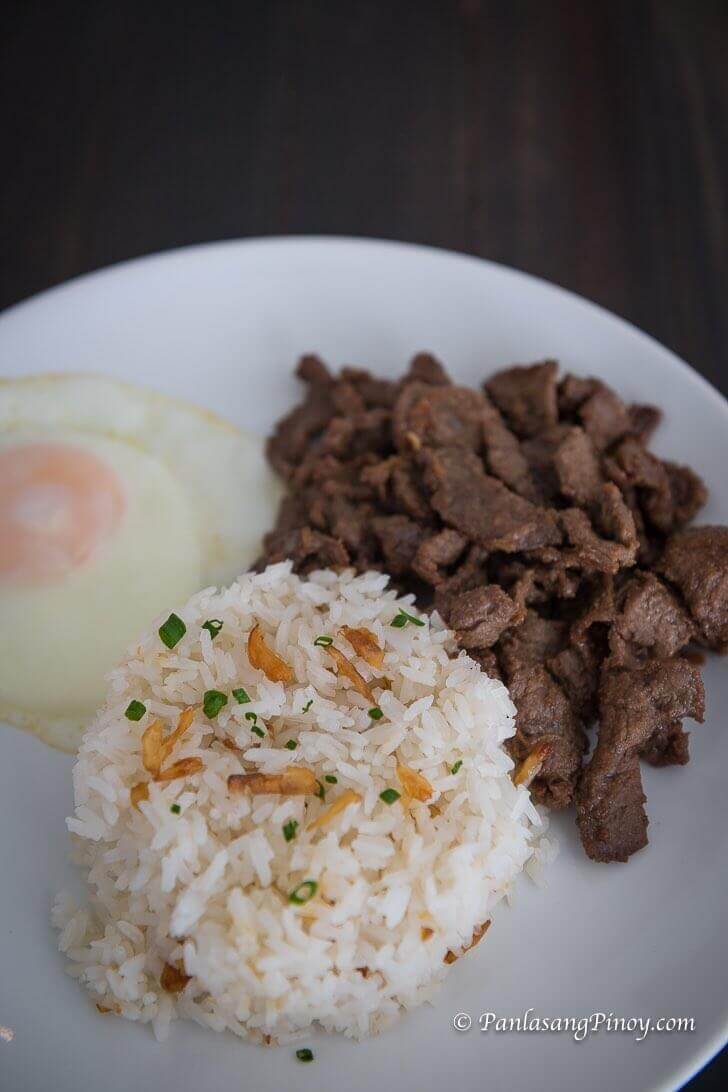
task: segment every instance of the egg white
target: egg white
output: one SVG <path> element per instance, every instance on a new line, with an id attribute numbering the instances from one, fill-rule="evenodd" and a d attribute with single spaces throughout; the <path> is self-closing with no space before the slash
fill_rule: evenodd
<path id="1" fill-rule="evenodd" d="M 33 441 L 66 443 L 87 450 L 113 469 L 123 488 L 127 503 L 121 526 L 88 560 L 56 582 L 33 585 L 0 581 L 0 719 L 34 732 L 47 742 L 66 750 L 75 750 L 83 728 L 104 696 L 104 677 L 152 620 L 205 586 L 229 583 L 256 558 L 262 535 L 273 522 L 280 490 L 264 459 L 262 441 L 206 411 L 166 396 L 97 375 L 51 375 L 0 381 L 0 447 Z"/>

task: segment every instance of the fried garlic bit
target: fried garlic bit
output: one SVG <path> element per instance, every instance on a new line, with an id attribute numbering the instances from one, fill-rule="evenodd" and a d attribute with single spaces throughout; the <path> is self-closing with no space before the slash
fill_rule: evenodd
<path id="1" fill-rule="evenodd" d="M 186 975 L 182 970 L 179 964 L 173 965 L 165 963 L 160 978 L 160 985 L 166 992 L 173 993 L 180 993 L 185 987 L 190 980 L 190 976 Z"/>
<path id="2" fill-rule="evenodd" d="M 294 674 L 289 665 L 266 644 L 260 625 L 256 624 L 249 634 L 247 648 L 248 656 L 251 666 L 262 671 L 270 681 L 276 682 L 291 683 L 294 679 Z"/>
<path id="3" fill-rule="evenodd" d="M 398 778 L 407 795 L 419 801 L 425 802 L 430 799 L 434 792 L 432 785 L 423 775 L 407 766 L 402 764 L 397 764 L 396 770 Z"/>
<path id="4" fill-rule="evenodd" d="M 372 690 L 358 670 L 344 654 L 332 644 L 323 649 L 335 661 L 335 670 L 337 675 L 342 675 L 349 679 L 355 689 L 372 703 L 375 701 Z"/>
<path id="5" fill-rule="evenodd" d="M 471 942 L 457 954 L 450 950 L 445 954 L 444 961 L 447 964 L 453 964 L 456 960 L 476 946 L 484 936 L 490 926 L 490 919 L 474 930 L 472 937 Z"/>
<path id="6" fill-rule="evenodd" d="M 181 713 L 176 727 L 165 739 L 162 722 L 156 718 L 143 733 L 141 741 L 142 764 L 155 782 L 168 782 L 200 772 L 204 766 L 200 758 L 186 758 L 171 764 L 166 770 L 162 771 L 162 764 L 169 756 L 190 725 L 195 714 L 195 707 L 187 707 Z M 138 805 L 149 798 L 149 783 L 139 783 L 130 790 L 131 805 L 138 809 Z"/>
<path id="7" fill-rule="evenodd" d="M 424 942 L 428 941 L 434 934 L 434 930 L 430 927 L 424 926 L 421 929 L 421 940 Z"/>
<path id="8" fill-rule="evenodd" d="M 355 803 L 359 803 L 362 799 L 361 795 L 353 790 L 349 789 L 343 792 L 336 800 L 309 825 L 308 829 L 312 830 L 324 827 L 330 823 L 350 805 Z"/>
<path id="9" fill-rule="evenodd" d="M 98 1012 L 103 1015 L 108 1014 L 120 1014 L 120 1008 L 116 1005 L 110 1006 L 106 1006 L 98 1002 L 97 1002 L 95 1006 Z"/>
<path id="10" fill-rule="evenodd" d="M 359 656 L 372 667 L 378 669 L 382 667 L 384 659 L 384 650 L 379 646 L 375 634 L 366 627 L 354 628 L 342 625 L 339 632 L 348 642 Z"/>
<path id="11" fill-rule="evenodd" d="M 539 774 L 550 751 L 550 745 L 548 740 L 540 740 L 532 749 L 526 757 L 519 765 L 513 773 L 513 781 L 516 786 L 524 785 L 527 789 L 533 781 Z"/>
<path id="12" fill-rule="evenodd" d="M 149 783 L 143 782 L 133 786 L 130 791 L 130 801 L 132 806 L 138 809 L 140 803 L 149 799 Z"/>
<path id="13" fill-rule="evenodd" d="M 159 783 L 169 782 L 198 773 L 203 769 L 203 762 L 201 758 L 197 757 L 189 757 L 178 760 L 159 773 L 155 779 Z"/>
<path id="14" fill-rule="evenodd" d="M 319 791 L 318 782 L 311 770 L 301 767 L 289 766 L 280 773 L 267 774 L 263 773 L 237 774 L 229 775 L 227 783 L 229 791 L 237 793 L 247 791 L 254 795 L 270 794 L 287 795 L 298 795 L 313 794 Z"/>

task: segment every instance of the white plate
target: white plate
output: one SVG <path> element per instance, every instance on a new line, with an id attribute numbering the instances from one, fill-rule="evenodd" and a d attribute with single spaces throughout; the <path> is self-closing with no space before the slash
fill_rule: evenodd
<path id="1" fill-rule="evenodd" d="M 84 992 L 65 974 L 47 918 L 52 893 L 68 882 L 64 818 L 71 810 L 70 760 L 9 727 L 0 727 L 0 1023 L 15 1030 L 13 1042 L 0 1041 L 0 1086 L 10 1092 L 155 1089 L 171 1092 L 197 1092 L 201 1089 L 298 1090 L 460 1089 L 540 1088 L 548 1090 L 676 1089 L 717 1051 L 726 1038 L 728 949 L 724 932 L 728 838 L 728 735 L 724 723 L 728 689 L 725 667 L 714 657 L 705 669 L 709 717 L 691 736 L 692 761 L 686 769 L 644 770 L 650 821 L 650 845 L 624 866 L 589 863 L 578 845 L 571 814 L 554 822 L 563 848 L 545 892 L 523 882 L 513 911 L 503 913 L 479 950 L 455 966 L 435 1005 L 408 1014 L 392 1031 L 359 1045 L 323 1034 L 311 1039 L 317 1061 L 308 1067 L 295 1061 L 290 1046 L 267 1050 L 177 1022 L 169 1043 L 158 1046 L 148 1029 L 97 1014 Z M 657 402 L 666 410 L 655 450 L 697 468 L 712 489 L 704 521 L 728 521 L 728 415 L 725 401 L 702 379 L 657 343 L 597 307 L 537 280 L 475 259 L 404 245 L 352 240 L 282 239 L 215 245 L 170 253 L 85 277 L 7 312 L 0 320 L 0 375 L 57 370 L 101 371 L 189 398 L 262 433 L 299 395 L 290 370 L 300 352 L 314 349 L 334 364 L 355 363 L 394 375 L 420 347 L 439 354 L 459 381 L 476 383 L 497 366 L 555 355 L 566 369 L 603 377 L 628 399 Z M 583 1017 L 598 1012 L 624 1017 L 693 1017 L 694 1033 L 652 1034 L 640 1043 L 629 1033 L 598 1034 L 576 1043 L 570 1034 L 483 1034 L 476 1029 L 481 1011 L 513 1018 L 531 1007 L 541 1017 Z M 453 1030 L 452 1018 L 458 1012 L 471 1013 L 475 1026 L 467 1033 Z"/>

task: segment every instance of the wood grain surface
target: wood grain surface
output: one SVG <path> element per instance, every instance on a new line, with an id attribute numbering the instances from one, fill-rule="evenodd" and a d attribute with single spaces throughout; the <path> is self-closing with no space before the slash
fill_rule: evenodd
<path id="1" fill-rule="evenodd" d="M 4 150 L 0 184 L 0 308 L 88 270 L 161 249 L 226 237 L 289 233 L 339 233 L 409 240 L 472 252 L 555 281 L 630 319 L 690 362 L 726 394 L 728 384 L 728 0 L 486 1 L 471 0 L 356 0 L 247 2 L 31 3 L 4 4 L 0 36 L 0 127 Z M 728 1063 L 719 1059 L 690 1086 L 698 1092 L 725 1086 Z"/>

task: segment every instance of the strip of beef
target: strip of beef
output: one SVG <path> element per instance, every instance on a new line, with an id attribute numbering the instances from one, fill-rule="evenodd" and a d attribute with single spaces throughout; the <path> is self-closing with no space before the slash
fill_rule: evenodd
<path id="1" fill-rule="evenodd" d="M 346 567 L 350 562 L 350 557 L 344 546 L 333 537 L 315 531 L 308 527 L 303 527 L 283 532 L 274 531 L 265 536 L 263 558 L 255 564 L 257 569 L 288 559 L 292 561 L 296 572 L 304 574 L 321 569 Z"/>
<path id="2" fill-rule="evenodd" d="M 279 421 L 267 443 L 267 455 L 275 470 L 284 478 L 288 478 L 307 452 L 312 439 L 321 434 L 336 411 L 332 396 L 334 382 L 324 363 L 316 355 L 306 355 L 301 358 L 296 370 L 296 375 L 307 384 L 308 390 L 305 400 Z"/>
<path id="3" fill-rule="evenodd" d="M 669 539 L 658 569 L 681 593 L 698 627 L 702 639 L 712 648 L 724 652 L 728 647 L 728 526 L 701 526 L 680 531 Z"/>
<path id="4" fill-rule="evenodd" d="M 455 448 L 444 448 L 437 451 L 422 451 L 425 484 L 431 491 L 431 505 L 443 521 L 486 549 L 510 551 L 533 549 L 559 542 L 561 537 L 554 516 L 550 511 L 536 506 L 515 494 L 499 481 L 483 471 L 481 461 L 471 451 Z"/>
<path id="5" fill-rule="evenodd" d="M 380 545 L 384 560 L 385 570 L 395 576 L 399 577 L 410 572 L 415 556 L 427 533 L 427 529 L 420 524 L 403 515 L 376 516 L 372 521 L 372 527 Z"/>
<path id="6" fill-rule="evenodd" d="M 596 532 L 589 517 L 582 509 L 570 508 L 560 513 L 560 521 L 569 545 L 561 551 L 561 563 L 568 567 L 577 568 L 587 572 L 617 573 L 620 568 L 632 565 L 635 561 L 637 545 L 636 541 L 628 545 L 600 537 Z"/>
<path id="7" fill-rule="evenodd" d="M 366 370 L 349 367 L 344 367 L 341 371 L 341 379 L 356 390 L 363 402 L 366 409 L 374 409 L 379 408 L 392 409 L 398 393 L 398 385 L 394 382 L 373 376 Z"/>
<path id="8" fill-rule="evenodd" d="M 484 401 L 479 393 L 467 388 L 448 385 L 435 386 L 420 382 L 411 382 L 403 387 L 393 409 L 393 437 L 395 447 L 401 452 L 417 451 L 422 447 L 459 447 L 475 451 L 480 450 L 482 438 L 482 417 Z"/>
<path id="9" fill-rule="evenodd" d="M 704 692 L 698 668 L 684 658 L 650 662 L 638 670 L 611 670 L 604 673 L 599 696 L 600 722 L 597 746 L 581 777 L 577 797 L 577 820 L 584 848 L 592 859 L 600 861 L 624 861 L 647 843 L 647 818 L 639 768 L 639 752 L 648 747 L 655 736 L 674 728 L 675 722 L 688 716 L 702 722 L 704 711 Z"/>
<path id="10" fill-rule="evenodd" d="M 559 489 L 563 496 L 576 505 L 587 507 L 599 499 L 603 477 L 597 452 L 591 439 L 584 430 L 578 427 L 573 427 L 568 430 L 554 453 L 553 462 Z"/>
<path id="11" fill-rule="evenodd" d="M 649 655 L 654 658 L 667 659 L 672 657 L 687 645 L 696 636 L 696 628 L 675 594 L 653 573 L 636 573 L 619 593 L 618 611 L 610 637 L 612 642 L 618 639 L 632 649 L 634 657 Z"/>
<path id="12" fill-rule="evenodd" d="M 506 425 L 500 413 L 488 398 L 483 399 L 482 427 L 485 462 L 488 471 L 519 495 L 533 502 L 537 502 L 540 498 L 532 477 L 527 459 L 516 436 Z"/>
<path id="13" fill-rule="evenodd" d="M 436 586 L 434 598 L 434 606 L 445 622 L 449 625 L 450 606 L 454 599 L 464 592 L 483 585 L 489 582 L 487 571 L 487 552 L 477 545 L 471 545 L 465 556 L 450 575 Z"/>
<path id="14" fill-rule="evenodd" d="M 625 437 L 605 462 L 605 468 L 610 477 L 623 489 L 630 487 L 637 489 L 641 507 L 647 520 L 659 531 L 666 534 L 679 527 L 694 516 L 705 503 L 707 492 L 703 483 L 689 468 L 663 462 L 647 450 L 637 438 Z"/>
<path id="15" fill-rule="evenodd" d="M 455 631 L 459 646 L 467 650 L 491 648 L 508 627 L 519 624 L 525 616 L 525 611 L 520 610 L 508 594 L 496 585 L 478 587 L 460 594 L 451 601 L 449 612 L 449 625 Z"/>
<path id="16" fill-rule="evenodd" d="M 389 411 L 381 408 L 376 408 L 352 414 L 335 416 L 331 419 L 321 436 L 320 443 L 320 452 L 342 458 L 351 458 L 370 452 L 374 453 L 381 457 L 388 452 L 390 445 L 390 425 L 391 415 Z"/>
<path id="17" fill-rule="evenodd" d="M 521 444 L 521 451 L 526 460 L 531 479 L 534 483 L 537 496 L 541 502 L 553 505 L 557 504 L 560 496 L 560 483 L 555 461 L 557 453 L 571 431 L 570 426 L 563 424 L 555 424 L 534 436 L 523 440 Z"/>
<path id="18" fill-rule="evenodd" d="M 549 360 L 541 363 L 528 366 L 517 365 L 496 373 L 485 385 L 487 392 L 516 434 L 521 437 L 531 437 L 556 424 L 558 419 L 557 406 L 556 378 L 558 366 L 555 361 Z"/>
<path id="19" fill-rule="evenodd" d="M 555 809 L 567 807 L 572 801 L 585 747 L 585 739 L 576 716 L 564 692 L 542 663 L 519 666 L 507 675 L 509 689 L 517 710 L 515 734 L 506 744 L 516 764 L 523 761 L 531 752 L 537 743 L 548 742 L 548 748 L 543 766 L 531 785 L 531 794 L 536 801 Z"/>
<path id="20" fill-rule="evenodd" d="M 418 352 L 411 361 L 402 383 L 417 382 L 425 383 L 435 386 L 446 386 L 451 384 L 451 379 L 440 361 L 433 354 L 426 352 Z"/>
<path id="21" fill-rule="evenodd" d="M 408 515 L 414 519 L 428 522 L 432 517 L 428 495 L 422 483 L 422 472 L 410 456 L 394 455 L 363 469 L 361 473 L 361 483 L 371 489 L 384 510 Z"/>
<path id="22" fill-rule="evenodd" d="M 469 541 L 455 529 L 445 528 L 426 538 L 418 548 L 412 563 L 412 569 L 416 575 L 427 583 L 436 586 L 447 580 L 448 569 L 460 559 Z"/>

